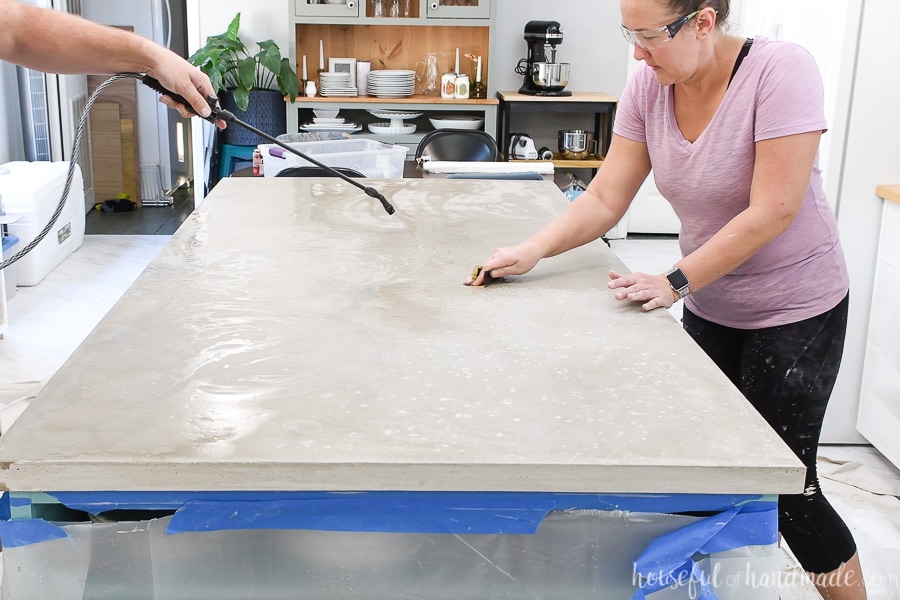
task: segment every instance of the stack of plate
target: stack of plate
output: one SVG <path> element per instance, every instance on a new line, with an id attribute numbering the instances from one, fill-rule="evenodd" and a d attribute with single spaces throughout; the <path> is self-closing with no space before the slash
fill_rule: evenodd
<path id="1" fill-rule="evenodd" d="M 359 131 L 362 129 L 361 125 L 350 122 L 346 122 L 345 118 L 336 116 L 338 111 L 333 111 L 334 117 L 322 117 L 317 115 L 321 112 L 316 109 L 317 116 L 312 119 L 312 122 L 302 124 L 298 129 L 309 132 L 320 131 L 339 131 L 351 133 Z"/>
<path id="2" fill-rule="evenodd" d="M 412 96 L 415 92 L 415 71 L 409 70 L 372 70 L 368 76 L 368 93 L 370 96 L 395 98 Z"/>
<path id="3" fill-rule="evenodd" d="M 334 96 L 358 96 L 357 88 L 352 83 L 350 73 L 326 72 L 320 73 L 321 95 L 325 97 Z"/>

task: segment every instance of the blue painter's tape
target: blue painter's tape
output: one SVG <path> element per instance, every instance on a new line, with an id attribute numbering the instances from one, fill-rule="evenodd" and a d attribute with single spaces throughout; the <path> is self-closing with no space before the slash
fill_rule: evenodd
<path id="1" fill-rule="evenodd" d="M 373 510 L 370 499 L 360 496 L 346 496 L 339 499 L 240 502 L 190 502 L 176 512 L 167 528 L 168 533 L 233 529 L 309 529 L 333 531 L 462 534 L 533 534 L 555 503 L 548 497 L 541 503 L 532 502 L 527 506 L 493 505 L 489 503 L 437 502 L 430 498 L 420 498 L 413 502 L 382 503 Z"/>
<path id="2" fill-rule="evenodd" d="M 641 577 L 641 584 L 631 600 L 643 600 L 647 595 L 674 584 L 684 582 L 685 573 L 690 573 L 689 579 L 697 584 L 701 598 L 712 600 L 717 598 L 710 584 L 692 557 L 697 554 L 707 554 L 726 551 L 750 545 L 767 545 L 777 542 L 777 502 L 760 502 L 742 505 L 699 521 L 659 537 L 650 544 L 635 562 L 635 573 Z"/>
<path id="3" fill-rule="evenodd" d="M 544 493 L 512 492 L 416 492 L 394 491 L 372 492 L 283 492 L 279 491 L 235 492 L 47 492 L 58 501 L 69 508 L 95 514 L 113 510 L 177 510 L 190 501 L 236 502 L 323 499 L 338 499 L 351 495 L 365 496 L 371 503 L 373 509 L 406 501 L 414 502 L 426 499 L 435 503 L 451 502 L 499 504 L 519 507 L 534 504 L 543 505 L 547 497 L 556 500 L 555 510 L 619 510 L 637 512 L 679 513 L 684 512 L 720 512 L 741 504 L 760 499 L 759 495 L 624 494 Z"/>
<path id="4" fill-rule="evenodd" d="M 8 520 L 0 522 L 0 539 L 4 548 L 13 548 L 68 537 L 63 529 L 42 519 L 29 519 L 27 520 Z"/>
<path id="5" fill-rule="evenodd" d="M 3 492 L 0 496 L 0 520 L 5 521 L 11 519 L 11 500 L 9 492 Z"/>
<path id="6" fill-rule="evenodd" d="M 346 531 L 442 533 L 534 533 L 544 516 L 551 510 L 618 510 L 649 513 L 722 512 L 740 504 L 757 501 L 761 496 L 710 495 L 622 495 L 489 492 L 394 492 L 97 492 L 51 493 L 56 499 L 67 507 L 95 514 L 117 509 L 177 511 L 169 531 L 207 531 L 217 529 L 276 528 Z"/>

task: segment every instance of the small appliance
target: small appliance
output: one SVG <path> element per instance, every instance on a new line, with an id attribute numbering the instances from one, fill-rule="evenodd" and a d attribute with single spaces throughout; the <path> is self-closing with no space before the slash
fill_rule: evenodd
<path id="1" fill-rule="evenodd" d="M 538 159 L 538 151 L 532 138 L 526 134 L 514 133 L 511 137 L 509 148 L 509 158 L 519 160 L 534 160 Z"/>
<path id="2" fill-rule="evenodd" d="M 563 28 L 558 21 L 530 21 L 525 25 L 524 38 L 528 46 L 527 57 L 519 60 L 515 72 L 524 76 L 524 82 L 518 92 L 524 94 L 546 96 L 571 96 L 572 92 L 564 89 L 568 84 L 570 69 L 570 63 L 556 63 L 556 47 L 563 42 Z"/>

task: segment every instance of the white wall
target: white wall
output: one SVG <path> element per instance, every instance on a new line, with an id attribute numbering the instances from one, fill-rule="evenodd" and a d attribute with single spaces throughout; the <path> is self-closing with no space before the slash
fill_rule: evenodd
<path id="1" fill-rule="evenodd" d="M 881 218 L 882 201 L 875 195 L 875 185 L 900 183 L 900 70 L 897 65 L 896 25 L 900 22 L 900 3 L 895 0 L 865 0 L 855 73 L 852 80 L 853 92 L 848 117 L 848 134 L 842 148 L 843 162 L 840 175 L 838 206 L 838 219 L 851 276 L 851 302 L 849 328 L 842 367 L 833 398 L 848 408 L 842 413 L 829 411 L 823 438 L 830 439 L 830 431 L 848 422 L 855 424 L 876 259 L 877 241 Z"/>
<path id="2" fill-rule="evenodd" d="M 626 59 L 630 50 L 619 30 L 620 20 L 618 2 L 608 1 L 579 1 L 566 0 L 554 2 L 543 0 L 494 0 L 498 2 L 495 54 L 492 58 L 491 75 L 495 89 L 516 90 L 522 85 L 524 77 L 513 72 L 518 60 L 525 57 L 527 48 L 523 35 L 525 23 L 532 20 L 556 20 L 564 27 L 564 40 L 558 47 L 557 61 L 572 63 L 568 89 L 575 91 L 600 91 L 619 96 L 626 82 Z"/>

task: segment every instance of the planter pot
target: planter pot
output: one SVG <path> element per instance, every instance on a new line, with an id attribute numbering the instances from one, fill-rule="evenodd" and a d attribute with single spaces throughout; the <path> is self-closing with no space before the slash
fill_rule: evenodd
<path id="1" fill-rule="evenodd" d="M 223 108 L 230 111 L 239 119 L 273 136 L 277 136 L 286 132 L 286 109 L 284 97 L 279 90 L 252 90 L 250 94 L 249 106 L 247 111 L 241 111 L 235 104 L 232 92 L 226 91 L 220 95 L 220 103 Z M 234 145 L 256 145 L 268 142 L 263 138 L 235 124 L 231 124 L 221 133 L 224 143 Z"/>

